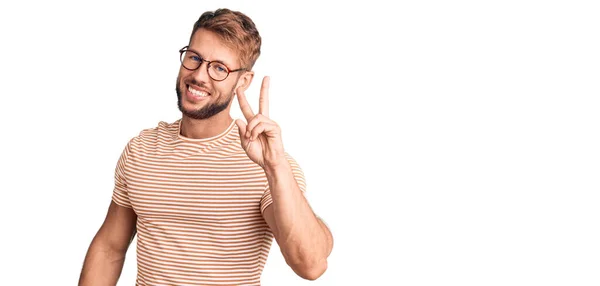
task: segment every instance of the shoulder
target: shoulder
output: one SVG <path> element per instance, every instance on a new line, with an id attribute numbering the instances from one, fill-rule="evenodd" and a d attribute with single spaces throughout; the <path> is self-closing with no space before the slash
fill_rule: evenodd
<path id="1" fill-rule="evenodd" d="M 294 158 L 294 157 L 287 152 L 285 152 L 285 156 L 290 165 L 291 165 L 292 169 L 299 169 L 297 170 L 301 171 L 300 165 L 298 163 Z"/>
<path id="2" fill-rule="evenodd" d="M 286 152 L 285 154 L 286 158 L 290 165 L 293 175 L 297 182 L 301 190 L 304 192 L 306 191 L 306 180 L 304 172 L 301 167 L 300 165 L 290 154 Z"/>
<path id="3" fill-rule="evenodd" d="M 157 142 L 161 141 L 166 142 L 176 140 L 178 137 L 179 124 L 180 120 L 170 123 L 164 121 L 160 121 L 155 127 L 143 129 L 138 135 L 130 139 L 129 144 L 131 148 L 137 148 L 145 146 L 156 145 Z"/>

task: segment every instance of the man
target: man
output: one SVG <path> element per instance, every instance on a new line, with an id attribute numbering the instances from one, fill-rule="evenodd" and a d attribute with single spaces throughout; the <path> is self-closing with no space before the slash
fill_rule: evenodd
<path id="1" fill-rule="evenodd" d="M 181 65 L 176 85 L 178 105 L 183 117 L 173 123 L 160 122 L 156 128 L 145 130 L 128 142 L 117 164 L 115 172 L 115 188 L 105 221 L 94 238 L 87 253 L 80 278 L 79 285 L 115 285 L 121 272 L 128 247 L 137 231 L 137 285 L 260 285 L 260 278 L 273 238 L 275 238 L 288 265 L 302 278 L 315 280 L 327 269 L 327 259 L 332 249 L 333 240 L 330 231 L 311 209 L 304 196 L 305 182 L 301 169 L 284 150 L 279 126 L 269 118 L 268 94 L 269 77 L 262 80 L 258 114 L 252 112 L 244 93 L 254 78 L 252 68 L 260 53 L 261 38 L 252 20 L 240 12 L 220 9 L 202 14 L 194 26 L 189 45 L 180 50 Z M 235 94 L 247 122 L 231 119 L 230 110 Z"/>

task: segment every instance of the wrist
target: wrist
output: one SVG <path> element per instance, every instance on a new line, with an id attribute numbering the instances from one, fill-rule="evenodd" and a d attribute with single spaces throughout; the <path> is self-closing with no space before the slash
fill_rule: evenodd
<path id="1" fill-rule="evenodd" d="M 265 162 L 265 166 L 263 168 L 267 175 L 274 175 L 279 172 L 287 169 L 291 168 L 287 159 L 284 155 L 280 155 L 282 156 L 277 156 L 277 159 L 271 160 Z"/>

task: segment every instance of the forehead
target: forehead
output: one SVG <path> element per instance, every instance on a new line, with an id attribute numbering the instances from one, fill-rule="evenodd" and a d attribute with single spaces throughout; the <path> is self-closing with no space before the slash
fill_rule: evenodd
<path id="1" fill-rule="evenodd" d="M 201 28 L 196 31 L 190 41 L 189 48 L 197 52 L 205 59 L 211 61 L 219 61 L 224 63 L 231 68 L 237 68 L 239 61 L 239 55 L 231 48 L 214 32 Z"/>

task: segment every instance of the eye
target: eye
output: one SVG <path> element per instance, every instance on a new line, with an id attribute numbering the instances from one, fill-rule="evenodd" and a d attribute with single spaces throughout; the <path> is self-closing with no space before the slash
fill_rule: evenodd
<path id="1" fill-rule="evenodd" d="M 189 56 L 190 59 L 197 62 L 201 62 L 202 60 L 202 58 L 196 55 L 193 55 L 193 54 Z"/>
<path id="2" fill-rule="evenodd" d="M 216 72 L 221 73 L 227 73 L 228 71 L 228 70 L 224 65 L 215 63 L 213 66 L 213 68 Z"/>

